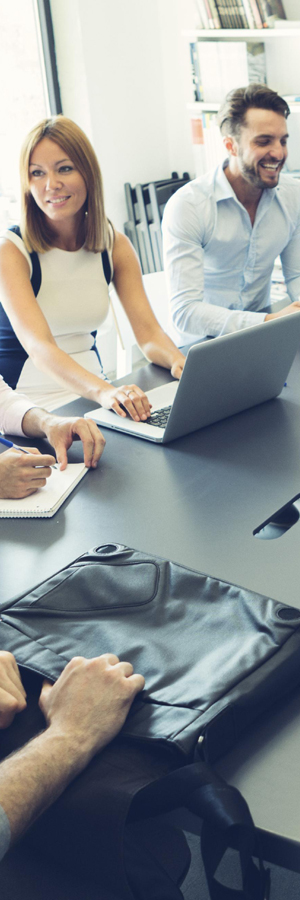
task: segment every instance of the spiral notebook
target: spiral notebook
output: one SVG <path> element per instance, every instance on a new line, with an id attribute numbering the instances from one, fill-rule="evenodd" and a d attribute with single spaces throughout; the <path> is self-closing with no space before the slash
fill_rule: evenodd
<path id="1" fill-rule="evenodd" d="M 37 490 L 37 492 L 23 499 L 0 499 L 0 518 L 25 518 L 38 517 L 49 518 L 54 515 L 84 476 L 88 470 L 82 462 L 78 464 L 68 464 L 67 468 L 63 471 L 52 468 L 52 473 L 44 487 Z"/>

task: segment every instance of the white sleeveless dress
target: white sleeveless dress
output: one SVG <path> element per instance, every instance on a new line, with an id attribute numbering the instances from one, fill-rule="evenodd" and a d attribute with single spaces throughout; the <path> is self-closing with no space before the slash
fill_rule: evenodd
<path id="1" fill-rule="evenodd" d="M 97 330 L 107 317 L 109 309 L 108 287 L 103 270 L 101 253 L 94 253 L 83 248 L 73 252 L 54 248 L 42 254 L 38 254 L 41 267 L 41 286 L 36 299 L 46 319 L 58 346 L 90 372 L 101 377 L 105 377 L 96 353 L 93 349 L 94 339 L 91 333 Z M 31 359 L 27 359 L 23 367 L 16 389 L 23 392 L 36 404 L 48 410 L 52 410 L 77 398 L 78 395 L 62 387 L 53 379 L 36 368 Z M 4 236 L 15 244 L 28 261 L 31 278 L 32 270 L 31 259 L 21 238 L 11 231 L 7 231 Z M 108 254 L 113 272 L 111 253 Z"/>

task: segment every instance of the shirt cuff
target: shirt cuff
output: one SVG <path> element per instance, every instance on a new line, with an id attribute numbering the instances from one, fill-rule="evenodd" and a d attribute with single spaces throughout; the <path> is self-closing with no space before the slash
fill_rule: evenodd
<path id="1" fill-rule="evenodd" d="M 1 417 L 1 430 L 6 433 L 22 436 L 26 436 L 22 428 L 22 422 L 25 415 L 29 410 L 35 407 L 35 403 L 31 403 L 24 397 L 23 399 L 22 395 L 18 395 L 18 399 L 14 398 L 10 406 L 4 411 Z"/>
<path id="2" fill-rule="evenodd" d="M 9 821 L 7 816 L 2 806 L 0 804 L 0 859 L 1 861 L 9 848 L 11 839 L 11 833 Z"/>

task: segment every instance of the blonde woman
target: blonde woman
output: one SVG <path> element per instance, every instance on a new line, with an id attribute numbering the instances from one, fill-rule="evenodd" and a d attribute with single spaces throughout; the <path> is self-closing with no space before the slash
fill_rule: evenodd
<path id="1" fill-rule="evenodd" d="M 157 323 L 144 291 L 139 263 L 130 242 L 124 235 L 115 231 L 105 215 L 101 173 L 93 148 L 84 133 L 73 121 L 61 115 L 43 121 L 31 130 L 23 145 L 21 157 L 22 212 L 20 229 L 7 230 L 0 247 L 0 372 L 10 386 L 20 388 L 36 402 L 50 410 L 80 395 L 112 409 L 121 416 L 128 414 L 137 421 L 147 419 L 151 411 L 146 395 L 135 385 L 114 386 L 105 379 L 95 345 L 96 331 L 108 313 L 108 282 L 112 280 L 134 331 L 138 344 L 150 361 L 170 369 L 173 376 L 180 378 L 185 358 Z"/>

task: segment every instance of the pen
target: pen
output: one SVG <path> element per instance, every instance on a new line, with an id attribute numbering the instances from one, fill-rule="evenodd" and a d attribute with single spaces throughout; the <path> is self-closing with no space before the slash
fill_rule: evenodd
<path id="1" fill-rule="evenodd" d="M 30 454 L 30 451 L 25 448 L 18 445 L 11 441 L 4 438 L 4 437 L 0 436 L 0 443 L 9 448 L 18 450 L 26 454 Z M 57 464 L 53 464 L 52 468 L 57 468 Z"/>

